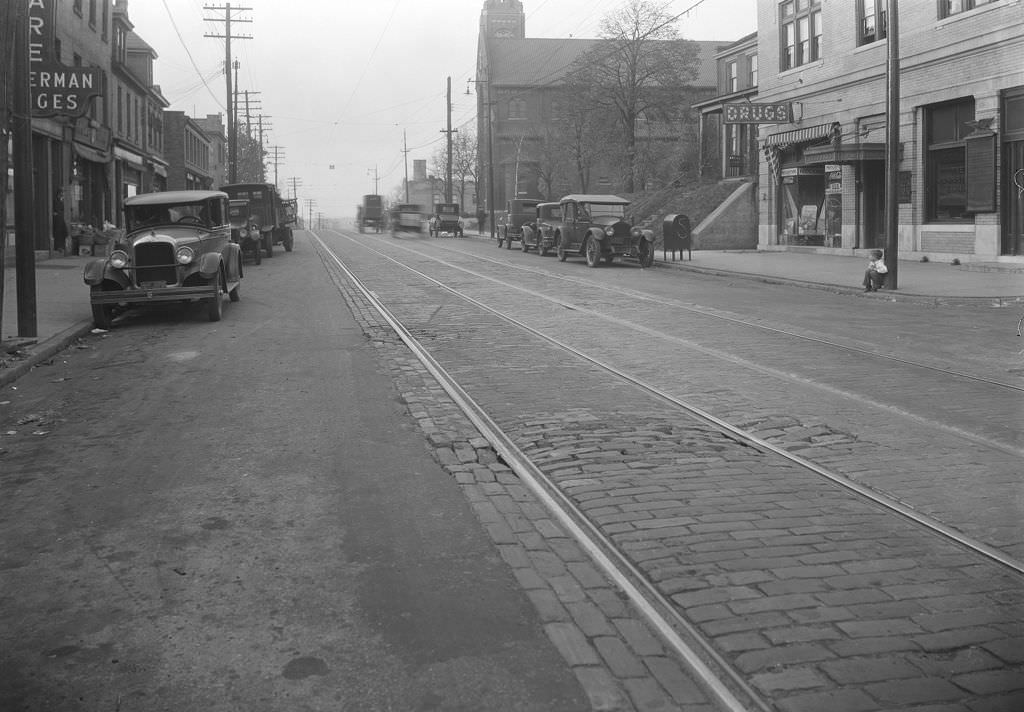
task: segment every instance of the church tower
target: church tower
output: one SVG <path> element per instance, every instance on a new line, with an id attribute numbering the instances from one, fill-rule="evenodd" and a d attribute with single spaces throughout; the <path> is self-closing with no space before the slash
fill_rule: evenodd
<path id="1" fill-rule="evenodd" d="M 485 0 L 481 15 L 480 38 L 508 38 L 521 39 L 525 38 L 525 15 L 522 2 L 518 0 Z"/>

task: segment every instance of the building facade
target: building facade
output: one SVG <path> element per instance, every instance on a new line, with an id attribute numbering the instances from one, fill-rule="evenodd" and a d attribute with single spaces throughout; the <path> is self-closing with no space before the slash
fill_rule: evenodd
<path id="1" fill-rule="evenodd" d="M 594 148 L 595 158 L 588 171 L 577 171 L 568 157 L 558 157 L 566 142 L 558 132 L 565 114 L 573 108 L 565 96 L 565 79 L 578 57 L 609 40 L 566 38 L 527 38 L 524 5 L 518 0 L 485 0 L 481 11 L 475 84 L 478 97 L 478 135 L 480 162 L 478 203 L 487 211 L 491 198 L 498 211 L 513 197 L 556 199 L 569 192 L 615 193 L 624 190 L 623 164 L 602 159 L 605 152 Z M 686 89 L 680 115 L 656 119 L 646 116 L 637 125 L 637 150 L 651 154 L 641 165 L 651 167 L 686 140 L 692 142 L 696 162 L 697 122 L 689 107 L 717 94 L 714 56 L 724 42 L 696 42 L 691 44 L 697 57 L 697 75 Z M 648 179 L 641 174 L 640 183 Z"/>
<path id="2" fill-rule="evenodd" d="M 900 3 L 897 17 L 899 80 L 898 250 L 901 258 L 980 261 L 1013 260 L 1024 254 L 1024 209 L 1021 202 L 1024 169 L 1024 5 L 1020 0 L 944 0 Z M 789 106 L 788 122 L 757 125 L 762 158 L 759 173 L 759 248 L 766 249 L 810 248 L 841 253 L 886 247 L 886 161 L 888 20 L 885 1 L 758 0 L 758 101 Z"/>
<path id="3" fill-rule="evenodd" d="M 211 170 L 211 141 L 198 121 L 180 111 L 164 111 L 165 140 L 165 155 L 169 165 L 167 183 L 167 190 L 203 190 L 216 188 Z"/>
<path id="4" fill-rule="evenodd" d="M 210 143 L 209 172 L 214 187 L 218 187 L 229 183 L 228 176 L 228 154 L 226 130 L 223 114 L 207 114 L 205 118 L 194 118 L 196 122 L 205 134 Z"/>

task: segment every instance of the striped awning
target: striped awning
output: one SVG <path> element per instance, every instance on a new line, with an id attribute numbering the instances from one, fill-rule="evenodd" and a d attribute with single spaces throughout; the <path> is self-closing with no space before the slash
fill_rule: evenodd
<path id="1" fill-rule="evenodd" d="M 792 145 L 829 138 L 832 131 L 833 124 L 829 123 L 768 135 L 764 140 L 763 147 L 775 146 L 780 148 Z"/>

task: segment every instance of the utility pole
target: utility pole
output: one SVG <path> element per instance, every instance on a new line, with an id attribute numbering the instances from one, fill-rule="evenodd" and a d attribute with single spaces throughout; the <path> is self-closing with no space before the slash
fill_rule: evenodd
<path id="1" fill-rule="evenodd" d="M 452 128 L 452 109 L 451 86 L 451 76 L 447 77 L 447 129 L 440 131 L 447 135 L 447 149 L 446 182 L 445 200 L 448 204 L 452 202 L 452 174 L 453 152 L 453 143 L 452 134 L 458 131 Z"/>
<path id="2" fill-rule="evenodd" d="M 367 169 L 368 176 L 372 171 L 374 178 L 374 195 L 379 195 L 379 180 L 378 169 L 376 166 L 372 169 Z"/>
<path id="3" fill-rule="evenodd" d="M 297 200 L 297 187 L 303 184 L 301 178 L 293 177 L 289 179 L 291 183 L 292 194 L 292 198 Z"/>
<path id="4" fill-rule="evenodd" d="M 265 182 L 265 162 L 264 139 L 264 132 L 272 128 L 268 125 L 264 125 L 264 118 L 271 118 L 262 114 L 257 115 L 258 129 L 258 144 L 259 166 L 259 174 L 260 182 Z M 276 176 L 275 183 L 276 185 Z"/>
<path id="5" fill-rule="evenodd" d="M 31 111 L 31 93 L 29 79 L 29 2 L 14 2 L 13 75 L 11 84 L 13 93 L 12 132 L 14 175 L 15 263 L 18 337 L 33 338 L 38 336 L 35 270 L 35 222 L 33 218 L 34 198 Z M 5 249 L 4 240 L 0 240 L 0 249 Z M 7 151 L 6 140 L 1 150 Z M 0 226 L 1 236 L 6 226 Z"/>
<path id="6" fill-rule="evenodd" d="M 887 13 L 888 17 L 886 78 L 887 82 L 886 141 L 886 242 L 885 261 L 888 272 L 886 279 L 886 288 L 898 289 L 899 217 L 898 192 L 898 170 L 900 127 L 900 83 L 899 78 L 900 68 L 899 57 L 898 0 L 888 0 Z"/>
<path id="7" fill-rule="evenodd" d="M 222 6 L 204 5 L 204 9 L 210 11 L 224 11 L 224 18 L 203 18 L 209 22 L 225 22 L 225 35 L 205 34 L 204 37 L 225 39 L 225 64 L 226 92 L 228 104 L 227 111 L 229 142 L 229 183 L 237 183 L 237 129 L 234 115 L 235 105 L 233 94 L 231 72 L 232 64 L 231 39 L 252 39 L 249 35 L 233 35 L 231 31 L 232 22 L 248 23 L 252 20 L 232 17 L 232 11 L 252 11 L 247 7 L 233 7 L 229 2 Z"/>
<path id="8" fill-rule="evenodd" d="M 403 128 L 403 150 L 405 166 L 405 202 L 407 205 L 410 201 L 409 192 L 408 162 L 408 156 L 409 150 L 407 147 L 407 141 L 406 130 Z"/>
<path id="9" fill-rule="evenodd" d="M 309 216 L 308 225 L 311 230 L 313 226 L 313 213 L 312 209 L 316 202 L 314 199 L 307 198 L 305 199 Z"/>
<path id="10" fill-rule="evenodd" d="M 493 137 L 492 128 L 492 107 L 495 103 L 491 99 L 489 80 L 469 80 L 467 82 L 486 85 L 487 97 L 485 102 L 482 94 L 478 91 L 478 113 L 482 115 L 485 106 L 487 111 L 486 119 L 488 151 L 488 172 L 487 183 L 489 218 L 491 240 L 496 238 L 494 220 L 495 215 L 494 204 Z M 466 94 L 470 94 L 468 83 L 467 84 Z"/>
<path id="11" fill-rule="evenodd" d="M 274 169 L 274 182 L 275 186 L 278 186 L 278 168 L 279 164 L 284 162 L 284 158 L 283 147 L 278 145 L 273 145 L 268 148 L 270 149 L 269 153 Z"/>

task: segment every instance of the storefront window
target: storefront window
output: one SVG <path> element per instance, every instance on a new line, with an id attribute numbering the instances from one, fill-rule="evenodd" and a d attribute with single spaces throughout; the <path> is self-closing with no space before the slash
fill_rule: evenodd
<path id="1" fill-rule="evenodd" d="M 783 168 L 781 172 L 782 185 L 783 231 L 784 244 L 794 245 L 825 246 L 825 178 L 823 167 L 811 167 Z"/>
<path id="2" fill-rule="evenodd" d="M 926 218 L 934 222 L 952 222 L 973 220 L 972 215 L 967 212 L 965 136 L 971 132 L 967 123 L 975 120 L 974 99 L 966 99 L 955 102 L 929 107 L 927 115 L 927 127 Z"/>

